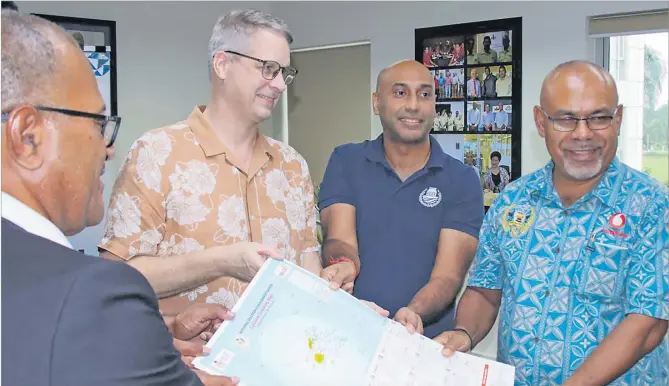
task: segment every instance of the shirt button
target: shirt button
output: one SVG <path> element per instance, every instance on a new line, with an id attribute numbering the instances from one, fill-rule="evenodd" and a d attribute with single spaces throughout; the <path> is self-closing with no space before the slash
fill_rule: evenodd
<path id="1" fill-rule="evenodd" d="M 548 290 L 545 291 L 545 296 L 549 296 L 550 295 L 550 291 Z"/>
<path id="2" fill-rule="evenodd" d="M 534 342 L 539 342 L 539 338 L 537 337 L 535 337 L 534 340 Z"/>
<path id="3" fill-rule="evenodd" d="M 569 211 L 567 210 L 563 210 L 563 215 L 568 216 L 569 215 Z"/>
<path id="4" fill-rule="evenodd" d="M 560 248 L 558 246 L 555 250 L 555 253 L 559 253 L 560 252 Z"/>

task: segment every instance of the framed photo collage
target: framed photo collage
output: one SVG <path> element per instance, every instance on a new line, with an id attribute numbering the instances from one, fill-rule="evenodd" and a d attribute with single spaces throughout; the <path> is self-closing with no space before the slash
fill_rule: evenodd
<path id="1" fill-rule="evenodd" d="M 445 152 L 468 165 L 480 176 L 486 209 L 509 182 L 520 176 L 521 109 L 522 17 L 444 26 L 415 29 L 415 59 L 426 65 L 432 71 L 437 96 L 436 115 L 432 132 Z"/>

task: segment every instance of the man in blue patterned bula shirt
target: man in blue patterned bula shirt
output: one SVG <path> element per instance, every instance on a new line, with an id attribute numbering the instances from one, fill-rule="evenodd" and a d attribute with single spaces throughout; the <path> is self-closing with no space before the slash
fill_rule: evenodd
<path id="1" fill-rule="evenodd" d="M 481 230 L 479 248 L 470 272 L 470 280 L 457 309 L 456 328 L 435 338 L 445 346 L 444 354 L 448 356 L 455 350 L 468 351 L 485 337 L 492 327 L 499 310 L 498 360 L 516 366 L 516 385 L 668 385 L 667 322 L 669 318 L 669 201 L 666 189 L 656 180 L 623 164 L 616 158 L 617 142 L 623 114 L 614 80 L 603 68 L 589 62 L 576 61 L 561 64 L 547 76 L 542 86 L 540 106 L 534 107 L 534 118 L 540 136 L 544 138 L 552 160 L 545 168 L 522 177 L 505 188 L 488 211 Z"/>

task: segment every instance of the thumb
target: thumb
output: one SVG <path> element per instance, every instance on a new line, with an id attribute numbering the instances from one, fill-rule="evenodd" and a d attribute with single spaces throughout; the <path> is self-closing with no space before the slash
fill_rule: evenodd
<path id="1" fill-rule="evenodd" d="M 334 268 L 334 273 L 331 277 L 329 281 L 330 281 L 330 288 L 337 289 L 338 289 L 344 284 L 347 277 L 348 276 L 346 272 L 338 267 Z"/>

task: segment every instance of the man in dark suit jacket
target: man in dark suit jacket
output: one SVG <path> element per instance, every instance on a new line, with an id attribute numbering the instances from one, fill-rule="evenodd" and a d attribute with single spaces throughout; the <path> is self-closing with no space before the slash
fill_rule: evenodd
<path id="1" fill-rule="evenodd" d="M 72 249 L 66 237 L 102 221 L 103 213 L 101 177 L 106 159 L 113 155 L 113 143 L 120 119 L 104 116 L 104 103 L 89 65 L 75 41 L 56 25 L 35 17 L 4 9 L 2 15 L 2 326 L 2 384 L 15 386 L 196 385 L 234 385 L 239 381 L 193 372 L 173 345 L 173 338 L 187 340 L 195 337 L 217 319 L 182 313 L 167 325 L 159 311 L 157 299 L 147 280 L 130 266 L 84 255 Z"/>

